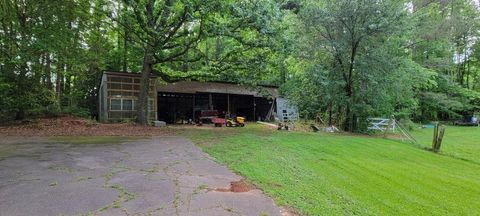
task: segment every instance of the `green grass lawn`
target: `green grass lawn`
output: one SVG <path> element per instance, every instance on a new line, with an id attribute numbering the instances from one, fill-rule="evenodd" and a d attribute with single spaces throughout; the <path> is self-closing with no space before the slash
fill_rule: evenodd
<path id="1" fill-rule="evenodd" d="M 441 152 L 443 154 L 455 157 L 461 159 L 468 160 L 480 164 L 480 127 L 466 127 L 446 126 L 446 129 L 444 139 L 442 143 Z M 413 132 L 412 134 L 422 146 L 431 147 L 433 136 L 433 129 L 421 129 Z"/>
<path id="2" fill-rule="evenodd" d="M 435 154 L 413 145 L 392 140 L 359 136 L 352 136 L 289 132 L 282 132 L 266 129 L 258 125 L 251 124 L 244 128 L 227 128 L 209 130 L 199 129 L 190 129 L 183 132 L 185 136 L 189 137 L 217 160 L 242 175 L 255 184 L 276 200 L 278 204 L 292 207 L 306 215 L 480 215 L 480 165 L 470 161 L 462 160 L 443 154 Z M 474 154 L 480 153 L 474 138 L 480 136 L 478 129 L 469 129 L 468 133 L 459 128 L 448 128 L 444 146 L 446 152 L 461 152 L 474 158 Z M 428 142 L 429 131 L 420 131 L 415 134 L 421 142 Z"/>

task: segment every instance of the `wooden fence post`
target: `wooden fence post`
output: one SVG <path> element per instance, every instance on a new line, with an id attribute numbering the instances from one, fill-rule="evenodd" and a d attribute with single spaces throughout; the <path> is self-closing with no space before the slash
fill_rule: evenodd
<path id="1" fill-rule="evenodd" d="M 437 124 L 436 122 L 434 129 L 433 139 L 432 144 L 432 151 L 436 153 L 440 150 L 441 144 L 442 143 L 445 132 L 445 126 L 439 126 L 438 122 Z"/>
<path id="2" fill-rule="evenodd" d="M 436 151 L 437 152 L 440 150 L 444 135 L 445 131 L 445 127 L 443 126 L 441 126 L 439 134 L 437 138 L 437 142 Z"/>
<path id="3" fill-rule="evenodd" d="M 436 147 L 437 140 L 438 134 L 438 123 L 435 123 L 434 126 L 433 136 L 432 145 L 432 151 L 435 151 Z"/>
<path id="4" fill-rule="evenodd" d="M 385 129 L 384 133 L 383 137 L 384 136 L 385 139 L 387 136 L 388 131 L 391 126 L 393 121 L 393 117 L 390 119 L 389 120 L 387 126 Z"/>

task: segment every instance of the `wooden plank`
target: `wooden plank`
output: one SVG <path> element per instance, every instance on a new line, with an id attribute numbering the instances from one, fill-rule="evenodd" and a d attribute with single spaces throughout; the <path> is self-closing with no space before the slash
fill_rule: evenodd
<path id="1" fill-rule="evenodd" d="M 445 132 L 445 128 L 443 125 L 440 129 L 440 131 L 437 137 L 436 147 L 435 152 L 438 152 L 440 150 L 443 139 Z"/>
<path id="2" fill-rule="evenodd" d="M 438 125 L 439 127 L 438 123 L 435 123 L 434 128 L 433 135 L 432 146 L 432 150 L 435 151 L 437 144 L 438 138 L 437 140 L 438 136 Z"/>

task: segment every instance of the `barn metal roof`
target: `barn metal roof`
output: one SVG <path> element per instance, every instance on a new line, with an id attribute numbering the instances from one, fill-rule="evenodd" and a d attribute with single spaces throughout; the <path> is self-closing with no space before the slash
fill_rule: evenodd
<path id="1" fill-rule="evenodd" d="M 201 92 L 206 93 L 219 93 L 228 94 L 249 95 L 253 95 L 259 97 L 278 97 L 278 88 L 272 87 L 259 86 L 255 87 L 243 86 L 238 84 L 217 82 L 211 82 L 189 81 L 181 81 L 173 83 L 161 83 L 157 84 L 157 91 L 161 92 L 184 93 L 197 93 Z"/>
<path id="2" fill-rule="evenodd" d="M 102 73 L 109 75 L 121 76 L 134 77 L 141 77 L 141 74 L 139 73 L 124 72 L 120 71 L 105 71 Z M 150 78 L 156 78 L 157 76 L 152 73 L 151 75 L 150 73 Z"/>
<path id="3" fill-rule="evenodd" d="M 160 92 L 183 93 L 197 93 L 201 92 L 206 93 L 220 93 L 227 94 L 248 95 L 252 95 L 258 97 L 269 97 L 278 98 L 278 87 L 270 86 L 255 86 L 257 87 L 244 86 L 235 83 L 221 82 L 212 82 L 190 81 L 180 81 L 172 83 L 162 83 L 159 81 L 156 85 L 156 89 Z M 142 75 L 138 73 L 133 73 L 114 71 L 104 71 L 104 74 L 118 76 L 139 77 Z M 149 78 L 155 78 L 158 77 L 152 74 Z"/>

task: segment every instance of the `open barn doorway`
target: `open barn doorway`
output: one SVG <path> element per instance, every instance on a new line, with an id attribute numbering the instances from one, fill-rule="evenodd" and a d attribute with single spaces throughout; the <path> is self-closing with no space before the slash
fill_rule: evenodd
<path id="1" fill-rule="evenodd" d="M 188 122 L 196 122 L 201 117 L 201 113 L 207 111 L 214 111 L 218 113 L 218 117 L 223 118 L 227 114 L 238 116 L 245 117 L 247 121 L 251 121 L 264 120 L 272 106 L 272 100 L 267 98 L 260 97 L 256 97 L 252 95 L 228 94 L 218 93 L 198 92 L 194 94 L 180 93 L 158 92 L 158 120 L 171 124 L 184 124 Z"/>
<path id="2" fill-rule="evenodd" d="M 158 120 L 167 122 L 171 124 L 178 123 L 182 124 L 186 123 L 190 120 L 194 120 L 193 119 L 194 94 L 170 93 L 162 92 L 158 92 Z"/>

